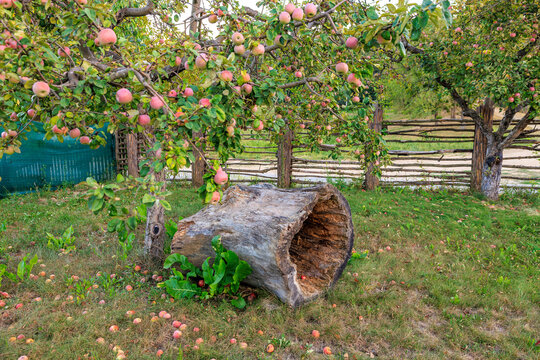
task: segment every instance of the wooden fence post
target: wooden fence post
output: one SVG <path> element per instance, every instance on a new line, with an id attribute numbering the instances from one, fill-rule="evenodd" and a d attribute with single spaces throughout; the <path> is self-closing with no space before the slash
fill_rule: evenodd
<path id="1" fill-rule="evenodd" d="M 197 188 L 203 185 L 204 183 L 203 177 L 205 172 L 204 150 L 203 144 L 200 146 L 193 146 L 192 151 L 196 161 L 192 165 L 192 186 Z M 193 143 L 204 135 L 200 132 L 195 132 L 197 133 L 193 133 Z"/>
<path id="2" fill-rule="evenodd" d="M 294 136 L 293 131 L 289 127 L 287 123 L 283 130 L 283 134 L 280 138 L 278 146 L 277 155 L 277 183 L 278 187 L 283 188 L 288 188 L 291 186 L 292 174 L 292 167 L 293 147 L 292 143 Z"/>
<path id="3" fill-rule="evenodd" d="M 138 142 L 136 134 L 132 133 L 127 133 L 126 136 L 127 163 L 128 167 L 128 175 L 136 177 L 140 176 L 139 175 L 138 160 Z"/>
<path id="4" fill-rule="evenodd" d="M 379 178 L 373 174 L 374 164 L 372 163 L 368 163 L 365 175 L 365 179 L 364 186 L 366 190 L 374 190 L 379 184 Z M 372 130 L 379 132 L 382 130 L 383 112 L 383 108 L 376 102 L 375 109 L 373 119 L 368 122 L 368 127 Z"/>
<path id="5" fill-rule="evenodd" d="M 487 138 L 482 133 L 479 127 L 475 125 L 472 157 L 470 186 L 473 191 L 481 191 L 481 184 L 483 167 L 487 148 Z M 494 104 L 490 98 L 486 98 L 484 104 L 479 107 L 479 111 L 486 129 L 491 130 L 493 126 Z"/>

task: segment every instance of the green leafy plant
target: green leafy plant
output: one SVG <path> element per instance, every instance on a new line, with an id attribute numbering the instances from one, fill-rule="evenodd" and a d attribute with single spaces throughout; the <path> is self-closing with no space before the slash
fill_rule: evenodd
<path id="1" fill-rule="evenodd" d="M 238 294 L 240 283 L 253 271 L 247 262 L 239 259 L 236 253 L 223 247 L 220 236 L 215 236 L 212 240 L 212 246 L 216 254 L 211 266 L 210 263 L 210 257 L 206 259 L 200 268 L 195 267 L 184 255 L 178 254 L 172 254 L 165 260 L 164 269 L 171 269 L 172 274 L 171 277 L 159 286 L 165 287 L 168 294 L 175 298 L 192 298 L 196 296 L 201 299 L 209 299 L 219 295 L 228 295 L 232 297 L 231 304 L 238 308 L 244 308 L 246 304 L 245 300 Z M 181 271 L 172 266 L 177 264 Z"/>
<path id="2" fill-rule="evenodd" d="M 53 250 L 57 251 L 62 249 L 66 252 L 74 251 L 77 248 L 73 245 L 75 241 L 73 225 L 69 227 L 69 228 L 65 230 L 63 234 L 59 237 L 54 236 L 53 234 L 47 233 L 47 247 Z"/>
<path id="3" fill-rule="evenodd" d="M 133 243 L 135 239 L 135 233 L 132 232 L 122 231 L 118 233 L 118 235 L 119 243 L 121 252 L 120 252 L 119 256 L 123 261 L 127 260 L 127 257 L 133 248 Z"/>
<path id="4" fill-rule="evenodd" d="M 15 282 L 16 280 L 15 274 L 12 273 L 7 271 L 7 265 L 3 264 L 0 264 L 0 286 L 1 286 L 4 276 L 9 279 Z"/>
<path id="5" fill-rule="evenodd" d="M 291 341 L 287 339 L 286 339 L 284 334 L 281 334 L 281 337 L 277 338 L 274 338 L 269 341 L 269 343 L 273 344 L 275 347 L 280 348 L 285 348 L 291 345 Z"/>
<path id="6" fill-rule="evenodd" d="M 17 277 L 21 280 L 19 281 L 23 281 L 29 277 L 33 268 L 37 262 L 39 260 L 38 259 L 37 255 L 33 255 L 35 256 L 29 260 L 28 259 L 28 255 L 26 255 L 19 263 L 17 269 Z"/>
<path id="7" fill-rule="evenodd" d="M 7 230 L 7 226 L 5 221 L 4 221 L 0 223 L 0 233 L 3 232 L 5 232 Z"/>

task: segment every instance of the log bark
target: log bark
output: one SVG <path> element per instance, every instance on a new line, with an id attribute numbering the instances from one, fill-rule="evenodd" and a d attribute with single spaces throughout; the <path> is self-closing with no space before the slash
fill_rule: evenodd
<path id="1" fill-rule="evenodd" d="M 184 254 L 195 266 L 200 266 L 207 257 L 215 257 L 211 245 L 211 239 L 217 235 L 221 235 L 223 245 L 251 265 L 253 272 L 245 281 L 248 285 L 265 288 L 284 302 L 294 307 L 312 300 L 333 286 L 340 276 L 351 255 L 354 237 L 354 233 L 350 209 L 347 201 L 335 187 L 329 184 L 314 187 L 298 189 L 280 189 L 268 184 L 252 186 L 233 186 L 226 191 L 221 204 L 210 205 L 196 214 L 179 222 L 177 232 L 172 240 L 171 252 Z"/>

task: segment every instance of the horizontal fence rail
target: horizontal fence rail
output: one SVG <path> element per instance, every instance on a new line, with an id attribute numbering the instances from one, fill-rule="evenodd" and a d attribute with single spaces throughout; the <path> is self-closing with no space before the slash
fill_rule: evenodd
<path id="1" fill-rule="evenodd" d="M 383 137 L 389 148 L 389 156 L 391 164 L 382 168 L 382 175 L 377 181 L 380 186 L 470 186 L 473 175 L 475 125 L 472 119 L 457 119 L 450 118 L 435 120 L 422 119 L 402 120 L 384 120 L 381 125 Z M 306 184 L 325 182 L 330 180 L 357 181 L 362 182 L 366 181 L 366 166 L 349 155 L 352 149 L 333 144 L 323 144 L 318 148 L 319 152 L 315 154 L 306 146 L 284 136 L 282 142 L 276 145 L 271 142 L 270 138 L 247 132 L 241 135 L 245 150 L 240 157 L 227 161 L 225 167 L 230 176 L 231 182 L 271 182 L 283 185 L 284 177 L 293 183 Z M 540 189 L 540 119 L 535 119 L 503 154 L 502 186 L 523 188 Z M 127 152 L 121 136 L 117 140 L 118 170 L 126 172 L 127 168 Z M 340 160 L 328 159 L 328 153 L 337 147 L 343 150 L 344 157 Z M 174 178 L 190 180 L 191 169 L 184 169 Z M 298 138 L 308 134 L 305 130 L 296 133 L 292 136 Z M 216 158 L 211 149 L 206 149 L 209 159 Z"/>

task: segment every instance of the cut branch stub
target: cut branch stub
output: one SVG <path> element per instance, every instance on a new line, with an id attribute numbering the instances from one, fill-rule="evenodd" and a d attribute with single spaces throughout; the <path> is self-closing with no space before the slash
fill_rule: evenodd
<path id="1" fill-rule="evenodd" d="M 280 189 L 267 184 L 253 186 L 233 186 L 225 192 L 222 204 L 208 206 L 196 214 L 179 222 L 177 231 L 171 245 L 171 252 L 184 254 L 195 266 L 200 266 L 206 258 L 215 256 L 211 246 L 211 239 L 217 235 L 221 235 L 223 245 L 251 265 L 253 272 L 245 281 L 249 285 L 266 288 L 284 302 L 292 306 L 297 306 L 313 299 L 334 285 L 345 267 L 351 255 L 354 234 L 349 203 L 332 184 L 300 189 Z"/>

